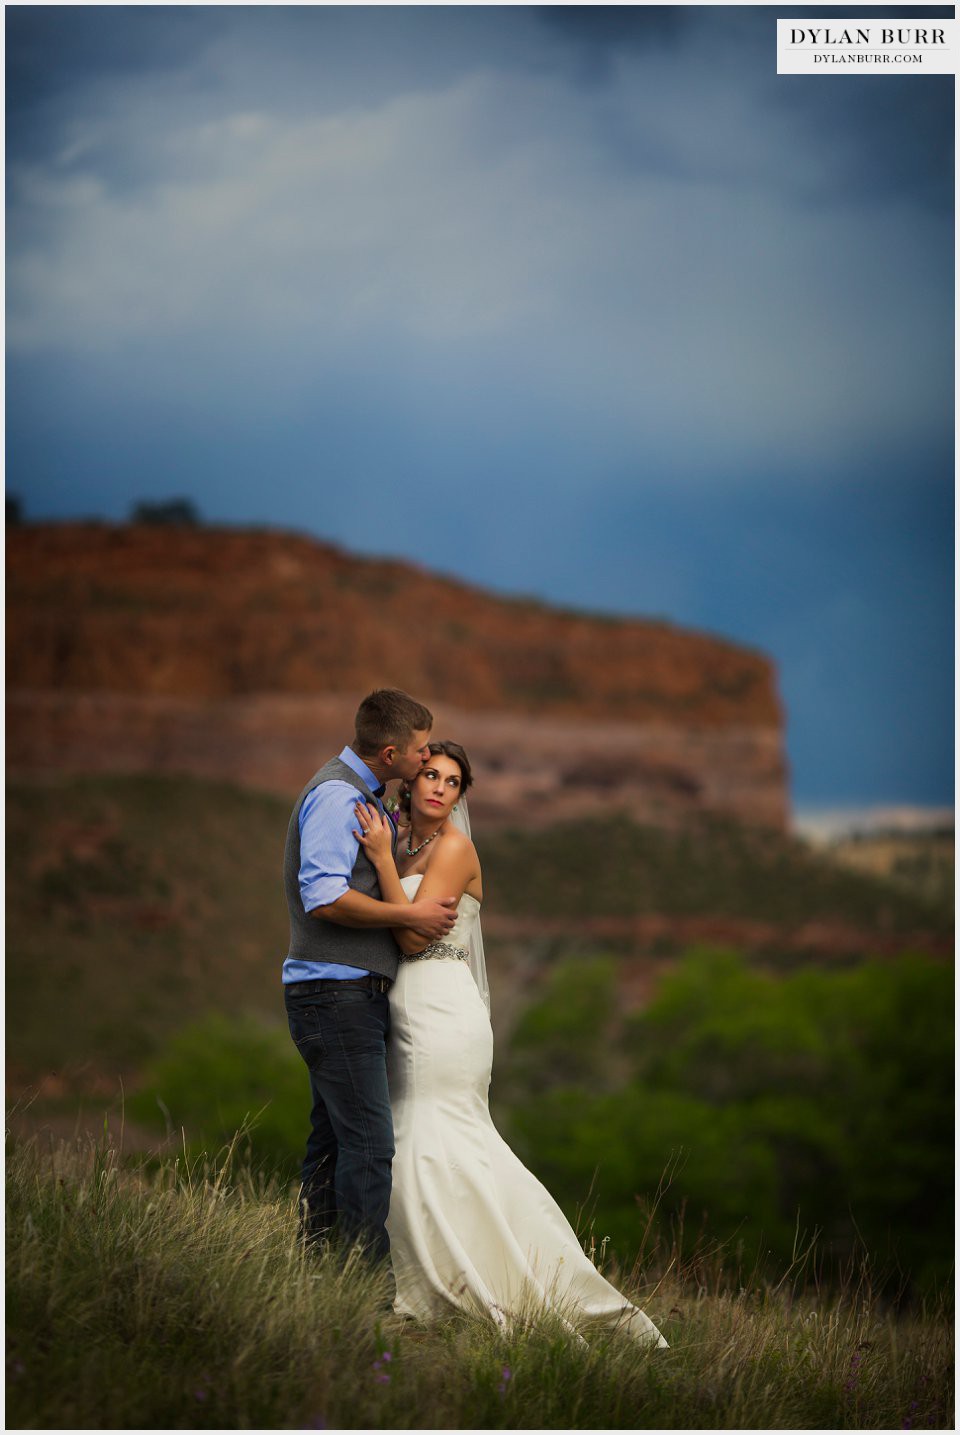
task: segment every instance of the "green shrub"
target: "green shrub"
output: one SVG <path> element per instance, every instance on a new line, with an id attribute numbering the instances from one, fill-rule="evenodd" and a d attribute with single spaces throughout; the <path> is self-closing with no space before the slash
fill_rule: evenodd
<path id="1" fill-rule="evenodd" d="M 310 1099 L 308 1073 L 285 1028 L 253 1017 L 230 1018 L 217 1012 L 183 1028 L 147 1067 L 141 1089 L 131 1100 L 132 1115 L 156 1123 L 165 1121 L 175 1130 L 184 1128 L 190 1148 L 214 1152 L 229 1143 L 242 1127 L 248 1152 L 255 1164 L 284 1178 L 293 1177 L 299 1165 L 307 1133 Z"/>
<path id="2" fill-rule="evenodd" d="M 508 1127 L 521 1153 L 571 1214 L 590 1189 L 595 1193 L 595 1227 L 610 1238 L 620 1259 L 631 1260 L 643 1236 L 644 1214 L 666 1168 L 677 1168 L 661 1212 L 696 1229 L 705 1218 L 713 1238 L 741 1241 L 747 1256 L 789 1262 L 797 1228 L 821 1231 L 823 1253 L 846 1261 L 861 1241 L 887 1264 L 892 1284 L 927 1290 L 943 1279 L 950 1265 L 952 1222 L 952 1137 L 953 1105 L 952 972 L 943 964 L 913 956 L 839 972 L 817 969 L 776 977 L 750 969 L 735 953 L 697 951 L 664 978 L 648 1008 L 612 1029 L 596 1021 L 613 1003 L 604 963 L 562 964 L 539 1003 L 521 1021 L 506 1080 L 516 1096 Z"/>
<path id="3" fill-rule="evenodd" d="M 528 1089 L 541 1089 L 558 1084 L 605 1085 L 612 1022 L 616 1008 L 616 963 L 607 957 L 588 960 L 564 959 L 554 968 L 544 997 L 524 1011 L 512 1035 L 513 1074 L 522 1080 Z"/>

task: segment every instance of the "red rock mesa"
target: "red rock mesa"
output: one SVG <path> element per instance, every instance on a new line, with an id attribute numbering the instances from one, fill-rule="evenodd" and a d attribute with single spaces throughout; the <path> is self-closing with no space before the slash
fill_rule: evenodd
<path id="1" fill-rule="evenodd" d="M 530 827 L 614 807 L 628 809 L 640 820 L 673 826 L 696 812 L 716 811 L 756 825 L 784 828 L 789 816 L 782 713 L 773 663 L 761 653 L 662 621 L 607 618 L 559 610 L 532 600 L 502 598 L 404 562 L 359 557 L 306 537 L 272 531 L 86 523 L 14 526 L 7 530 L 7 761 L 11 775 L 56 771 L 189 773 L 292 794 L 326 756 L 349 739 L 358 698 L 376 686 L 402 686 L 429 704 L 435 714 L 435 734 L 463 742 L 476 766 L 477 785 L 470 805 L 480 819 Z"/>

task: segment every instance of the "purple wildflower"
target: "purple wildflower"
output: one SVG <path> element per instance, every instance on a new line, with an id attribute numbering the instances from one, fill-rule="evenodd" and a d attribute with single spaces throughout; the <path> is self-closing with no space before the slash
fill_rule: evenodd
<path id="1" fill-rule="evenodd" d="M 506 1392 L 508 1382 L 512 1379 L 512 1373 L 508 1365 L 502 1368 L 501 1380 L 498 1386 L 498 1392 L 503 1396 Z"/>
<path id="2" fill-rule="evenodd" d="M 848 1378 L 845 1383 L 845 1389 L 848 1393 L 852 1393 L 855 1389 L 859 1379 L 859 1367 L 862 1362 L 863 1357 L 861 1352 L 858 1349 L 852 1356 L 850 1364 Z"/>

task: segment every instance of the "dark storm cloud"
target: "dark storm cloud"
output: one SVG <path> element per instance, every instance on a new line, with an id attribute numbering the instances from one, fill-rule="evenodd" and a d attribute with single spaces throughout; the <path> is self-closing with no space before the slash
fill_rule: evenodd
<path id="1" fill-rule="evenodd" d="M 655 5 L 635 6 L 575 5 L 565 6 L 546 5 L 536 11 L 539 21 L 581 44 L 607 50 L 620 48 L 625 44 L 644 46 L 677 40 L 690 25 L 697 22 L 694 8 Z"/>
<path id="2" fill-rule="evenodd" d="M 794 169 L 789 150 L 778 151 L 779 181 L 785 192 L 807 197 L 812 203 L 843 201 L 861 205 L 893 193 L 949 214 L 953 212 L 954 81 L 952 77 L 891 77 L 878 86 L 871 76 L 844 76 L 844 83 L 825 87 L 819 77 L 776 77 L 772 59 L 776 19 L 809 19 L 811 7 L 753 7 L 749 10 L 720 7 L 575 6 L 542 8 L 538 13 L 543 25 L 564 39 L 570 75 L 592 87 L 609 83 L 625 53 L 649 51 L 666 55 L 682 49 L 687 59 L 699 53 L 736 83 L 738 75 L 746 75 L 766 108 L 796 120 L 795 150 L 802 163 Z M 624 163 L 657 163 L 653 155 L 632 137 L 619 150 Z M 855 18 L 856 8 L 816 6 L 816 16 L 822 20 Z M 903 8 L 870 7 L 870 19 L 903 20 Z M 952 6 L 925 8 L 917 20 L 953 18 Z M 688 71 L 691 104 L 702 101 L 700 72 Z M 808 148 L 816 149 L 820 162 L 814 171 L 803 161 Z M 618 145 L 616 127 L 611 127 L 610 144 Z M 736 170 L 735 156 L 730 156 L 727 175 Z"/>
<path id="3" fill-rule="evenodd" d="M 537 18 L 545 29 L 561 39 L 567 48 L 571 73 L 578 82 L 590 87 L 601 85 L 609 79 L 619 54 L 627 47 L 635 49 L 658 49 L 679 43 L 685 30 L 696 23 L 695 12 L 675 6 L 545 6 L 536 10 Z"/>
<path id="4" fill-rule="evenodd" d="M 866 76 L 851 76 L 850 83 L 834 87 L 786 86 L 775 90 L 770 96 L 771 107 L 796 116 L 824 155 L 822 180 L 810 190 L 813 197 L 823 200 L 843 200 L 865 206 L 889 196 L 951 217 L 954 204 L 954 85 L 952 76 L 932 76 L 925 79 L 892 77 L 879 87 Z"/>
<path id="5" fill-rule="evenodd" d="M 97 6 L 11 6 L 5 11 L 7 156 L 15 159 L 26 153 L 41 153 L 50 145 L 53 134 L 76 106 L 78 91 L 111 79 L 128 81 L 137 75 L 156 75 L 165 69 L 174 74 L 224 24 L 223 13 L 200 8 Z"/>

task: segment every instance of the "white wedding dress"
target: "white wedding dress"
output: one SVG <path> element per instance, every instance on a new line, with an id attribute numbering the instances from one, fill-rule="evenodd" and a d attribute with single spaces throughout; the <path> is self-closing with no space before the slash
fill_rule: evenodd
<path id="1" fill-rule="evenodd" d="M 649 1317 L 630 1303 L 596 1270 L 555 1201 L 508 1147 L 492 1123 L 488 1105 L 493 1039 L 488 1013 L 466 962 L 454 954 L 466 946 L 472 925 L 479 920 L 480 902 L 464 893 L 454 927 L 443 942 L 430 944 L 436 955 L 403 960 L 390 993 L 391 1033 L 388 1045 L 388 1068 L 396 1147 L 388 1227 L 397 1290 L 396 1313 L 428 1320 L 457 1308 L 507 1324 L 512 1317 L 532 1318 L 547 1305 L 576 1332 L 595 1326 L 623 1328 L 645 1345 L 667 1346 Z M 403 879 L 404 890 L 411 898 L 423 877 L 414 874 Z"/>

